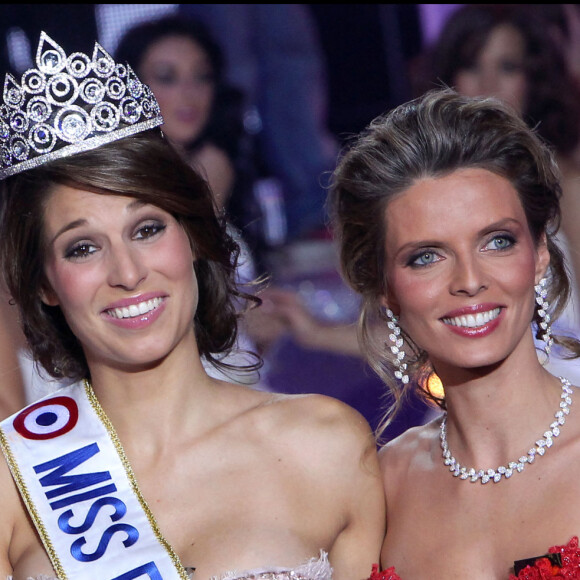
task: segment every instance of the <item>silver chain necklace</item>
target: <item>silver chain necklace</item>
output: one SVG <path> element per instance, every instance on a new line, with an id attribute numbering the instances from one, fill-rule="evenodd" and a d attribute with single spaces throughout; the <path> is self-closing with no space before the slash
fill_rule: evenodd
<path id="1" fill-rule="evenodd" d="M 558 410 L 555 415 L 555 420 L 550 427 L 528 452 L 516 461 L 512 461 L 495 469 L 478 470 L 461 466 L 450 452 L 447 441 L 446 425 L 447 415 L 444 416 L 440 427 L 440 439 L 444 463 L 456 478 L 473 482 L 479 481 L 484 484 L 490 481 L 497 483 L 503 478 L 509 479 L 514 473 L 522 472 L 527 464 L 533 463 L 537 455 L 542 456 L 554 443 L 553 438 L 559 436 L 561 427 L 565 422 L 570 411 L 569 407 L 572 403 L 571 395 L 573 391 L 568 380 L 559 376 L 562 386 L 561 399 Z"/>

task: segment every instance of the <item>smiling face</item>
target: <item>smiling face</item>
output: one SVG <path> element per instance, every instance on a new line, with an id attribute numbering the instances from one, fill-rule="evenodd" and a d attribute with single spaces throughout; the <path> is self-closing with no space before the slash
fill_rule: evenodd
<path id="1" fill-rule="evenodd" d="M 420 180 L 389 203 L 386 212 L 386 274 L 389 293 L 384 302 L 399 316 L 401 326 L 419 346 L 427 352 L 434 366 L 473 368 L 495 364 L 509 357 L 513 352 L 528 348 L 535 354 L 530 326 L 535 305 L 534 286 L 544 274 L 549 264 L 549 253 L 543 241 L 537 248 L 531 235 L 518 194 L 508 180 L 484 169 L 462 169 L 440 178 L 427 178 Z"/>
<path id="2" fill-rule="evenodd" d="M 469 68 L 460 69 L 455 76 L 453 83 L 458 92 L 467 96 L 494 96 L 508 103 L 520 113 L 524 110 L 527 88 L 527 82 L 525 70 L 525 42 L 521 33 L 514 27 L 508 24 L 501 24 L 492 30 L 487 40 L 475 60 Z"/>
<path id="3" fill-rule="evenodd" d="M 174 35 L 158 40 L 145 53 L 139 71 L 140 76 L 145 83 L 149 85 L 156 97 L 164 119 L 163 130 L 167 137 L 178 146 L 186 146 L 199 136 L 209 121 L 215 91 L 214 72 L 208 56 L 201 46 L 185 36 Z"/>
<path id="4" fill-rule="evenodd" d="M 177 221 L 167 212 L 157 207 L 140 202 L 134 198 L 97 194 L 59 185 L 50 194 L 45 205 L 43 234 L 46 250 L 45 271 L 48 287 L 43 292 L 42 299 L 47 305 L 60 307 L 72 331 L 81 343 L 89 365 L 103 364 L 124 368 L 146 367 L 162 359 L 182 344 L 189 350 L 195 341 L 193 323 L 197 302 L 197 285 L 193 266 L 194 258 L 188 237 Z"/>

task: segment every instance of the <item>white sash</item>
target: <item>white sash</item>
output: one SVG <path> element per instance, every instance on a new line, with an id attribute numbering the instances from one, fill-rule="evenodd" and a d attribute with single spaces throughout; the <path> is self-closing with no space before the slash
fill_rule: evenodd
<path id="1" fill-rule="evenodd" d="M 95 397 L 90 385 L 86 382 L 65 387 L 33 404 L 0 423 L 0 442 L 13 476 L 59 578 L 74 580 L 187 580 L 188 576 L 172 548 L 161 535 L 154 518 L 139 490 L 133 473 L 114 430 Z"/>

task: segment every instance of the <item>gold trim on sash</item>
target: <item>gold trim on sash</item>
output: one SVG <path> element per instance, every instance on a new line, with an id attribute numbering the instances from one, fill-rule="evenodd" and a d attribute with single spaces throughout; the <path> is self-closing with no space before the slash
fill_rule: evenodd
<path id="1" fill-rule="evenodd" d="M 148 519 L 154 533 L 158 541 L 164 546 L 175 566 L 180 576 L 184 580 L 189 580 L 190 578 L 177 555 L 170 544 L 163 536 L 159 528 L 154 516 L 140 490 L 136 478 L 116 432 L 112 424 L 102 408 L 88 380 L 84 379 L 85 391 L 89 401 L 95 412 L 105 427 L 116 449 L 120 459 L 124 467 L 132 488 L 140 504 Z"/>

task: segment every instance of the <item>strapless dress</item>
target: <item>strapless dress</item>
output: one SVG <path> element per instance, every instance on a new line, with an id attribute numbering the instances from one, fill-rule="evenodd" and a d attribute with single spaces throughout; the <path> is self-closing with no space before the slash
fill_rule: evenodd
<path id="1" fill-rule="evenodd" d="M 280 567 L 273 567 L 242 571 L 231 571 L 224 573 L 219 576 L 213 576 L 208 580 L 332 580 L 332 570 L 326 552 L 321 551 L 319 558 L 313 558 L 304 564 L 296 568 Z M 59 580 L 58 578 L 41 575 L 34 578 L 29 578 L 26 580 Z M 203 580 L 194 577 L 193 572 L 190 577 L 193 580 Z M 11 575 L 6 580 L 12 580 Z"/>
<path id="2" fill-rule="evenodd" d="M 543 555 L 514 562 L 514 570 L 516 574 L 509 574 L 509 580 L 531 580 L 547 578 L 574 580 L 580 580 L 580 548 L 578 536 L 574 536 L 567 545 L 559 545 L 550 547 L 547 553 Z M 372 569 L 371 576 L 366 580 L 402 580 L 395 571 L 394 566 L 380 572 L 376 563 Z"/>

